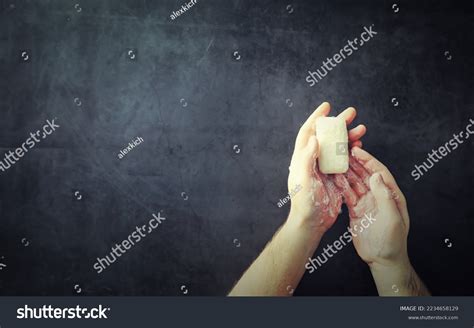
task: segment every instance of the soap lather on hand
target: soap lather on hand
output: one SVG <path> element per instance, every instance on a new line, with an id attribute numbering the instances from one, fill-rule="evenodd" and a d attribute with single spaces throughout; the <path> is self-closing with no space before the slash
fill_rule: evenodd
<path id="1" fill-rule="evenodd" d="M 319 145 L 320 153 L 318 159 L 318 164 L 320 172 L 327 174 L 346 173 L 349 167 L 348 142 L 348 135 L 345 121 L 341 118 L 335 117 L 319 117 L 316 121 L 316 134 Z"/>

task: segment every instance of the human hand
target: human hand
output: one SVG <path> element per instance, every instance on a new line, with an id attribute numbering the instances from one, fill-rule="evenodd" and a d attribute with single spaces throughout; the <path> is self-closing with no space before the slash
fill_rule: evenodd
<path id="1" fill-rule="evenodd" d="M 351 232 L 353 239 L 353 243 L 359 256 L 368 264 L 380 296 L 428 296 L 430 293 L 410 263 L 407 250 L 407 239 L 409 228 L 409 218 L 406 200 L 392 175 L 386 167 L 370 154 L 358 147 L 354 147 L 351 152 L 349 170 L 343 175 L 334 176 L 335 183 L 343 192 L 344 198 L 349 210 Z"/>
<path id="2" fill-rule="evenodd" d="M 343 192 L 345 201 L 349 210 L 351 231 L 355 248 L 360 257 L 369 265 L 396 266 L 404 265 L 409 263 L 407 251 L 407 239 L 409 227 L 409 219 L 405 197 L 400 190 L 394 178 L 387 168 L 369 153 L 355 146 L 351 151 L 349 171 L 343 175 L 339 174 L 334 177 L 335 183 Z"/>
<path id="3" fill-rule="evenodd" d="M 326 175 L 319 172 L 316 160 L 319 154 L 319 148 L 315 132 L 316 118 L 329 115 L 330 109 L 330 104 L 326 102 L 319 106 L 307 120 L 300 129 L 296 139 L 294 151 L 291 161 L 288 182 L 288 189 L 290 193 L 300 185 L 299 191 L 291 198 L 291 206 L 289 222 L 308 227 L 315 232 L 322 234 L 333 225 L 340 211 L 342 203 L 342 198 L 333 181 Z M 353 146 L 359 146 L 363 145 L 359 139 L 365 134 L 366 130 L 365 125 L 359 125 L 348 132 L 349 143 Z M 351 124 L 356 116 L 356 110 L 353 108 L 348 108 L 337 116 L 345 120 L 347 125 Z"/>

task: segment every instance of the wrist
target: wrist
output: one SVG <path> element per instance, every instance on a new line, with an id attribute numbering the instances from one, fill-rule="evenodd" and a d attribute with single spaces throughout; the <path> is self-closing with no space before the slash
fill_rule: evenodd
<path id="1" fill-rule="evenodd" d="M 306 219 L 299 216 L 292 210 L 290 210 L 290 213 L 282 228 L 288 231 L 293 235 L 301 239 L 308 241 L 311 243 L 319 243 L 319 242 L 324 234 L 322 227 L 315 226 L 314 220 Z"/>
<path id="2" fill-rule="evenodd" d="M 411 263 L 408 257 L 408 255 L 407 255 L 395 260 L 388 260 L 374 261 L 368 264 L 369 267 L 372 272 L 386 272 L 390 271 L 395 272 L 400 272 L 405 271 L 411 267 Z"/>
<path id="3" fill-rule="evenodd" d="M 377 287 L 380 296 L 409 296 L 414 294 L 412 281 L 415 274 L 414 270 L 407 256 L 399 261 L 382 263 L 378 262 L 373 262 L 369 264 L 369 267 Z"/>
<path id="4" fill-rule="evenodd" d="M 292 221 L 294 223 L 298 225 L 302 228 L 309 230 L 311 230 L 316 233 L 323 235 L 327 231 L 324 227 L 322 219 L 318 219 L 318 211 L 315 209 L 305 209 L 307 208 L 302 209 L 292 203 L 288 217 L 288 221 Z"/>

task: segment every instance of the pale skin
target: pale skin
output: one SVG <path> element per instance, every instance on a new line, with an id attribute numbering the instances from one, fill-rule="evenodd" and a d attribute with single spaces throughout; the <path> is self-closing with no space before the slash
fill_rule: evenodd
<path id="1" fill-rule="evenodd" d="M 330 103 L 322 103 L 300 128 L 297 136 L 288 179 L 288 191 L 294 190 L 298 184 L 303 188 L 292 198 L 289 216 L 262 252 L 243 275 L 231 291 L 228 296 L 291 296 L 305 272 L 305 265 L 318 246 L 323 235 L 336 221 L 343 201 L 345 201 L 351 214 L 351 227 L 363 218 L 363 212 L 371 210 L 377 213 L 374 232 L 370 229 L 354 238 L 354 245 L 359 255 L 369 265 L 380 295 L 428 295 L 428 292 L 410 264 L 406 250 L 406 237 L 408 233 L 408 216 L 405 199 L 388 170 L 372 156 L 361 149 L 362 144 L 360 139 L 366 132 L 365 126 L 360 125 L 348 131 L 349 141 L 352 148 L 351 171 L 343 175 L 326 175 L 319 172 L 315 161 L 320 153 L 315 130 L 315 122 L 318 117 L 327 116 L 330 111 Z M 339 115 L 349 126 L 356 117 L 356 109 L 348 108 Z M 392 189 L 399 197 L 393 197 L 391 191 L 385 200 L 380 194 Z M 378 178 L 379 172 L 383 179 L 381 187 Z M 397 286 L 397 293 L 394 292 L 393 285 Z"/>
<path id="2" fill-rule="evenodd" d="M 369 228 L 353 235 L 353 243 L 356 250 L 361 259 L 368 264 L 380 296 L 430 296 L 429 292 L 415 271 L 409 260 L 407 249 L 407 240 L 409 228 L 409 216 L 405 197 L 398 186 L 393 176 L 386 167 L 370 154 L 358 147 L 354 147 L 351 152 L 349 171 L 343 175 L 334 176 L 335 184 L 343 191 L 345 202 L 349 210 L 351 228 L 361 224 L 361 220 L 368 214 L 373 216 L 374 221 Z"/>

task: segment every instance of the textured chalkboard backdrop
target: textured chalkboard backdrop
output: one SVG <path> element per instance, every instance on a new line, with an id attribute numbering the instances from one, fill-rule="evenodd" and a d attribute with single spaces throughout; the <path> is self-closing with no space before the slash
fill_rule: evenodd
<path id="1" fill-rule="evenodd" d="M 10 295 L 225 295 L 283 222 L 289 206 L 277 207 L 277 201 L 285 196 L 289 162 L 297 130 L 315 106 L 326 100 L 331 102 L 335 114 L 352 105 L 358 109 L 357 123 L 365 123 L 369 129 L 363 145 L 390 168 L 407 198 L 411 217 L 409 251 L 413 264 L 434 295 L 474 295 L 472 251 L 474 246 L 473 159 L 472 137 L 446 156 L 417 182 L 410 176 L 415 164 L 421 164 L 432 150 L 444 144 L 473 120 L 474 2 L 440 1 L 349 1 L 201 0 L 174 19 L 169 17 L 188 1 L 2 0 L 0 19 L 0 142 L 2 159 L 53 118 L 59 127 L 0 175 L 0 294 Z M 376 290 L 368 269 L 350 245 L 314 274 L 306 274 L 294 295 L 376 295 Z M 305 80 L 308 73 L 371 25 L 378 34 L 311 88 Z M 114 245 L 159 213 L 167 220 L 98 275 L 93 266 L 98 257 L 105 257 Z M 345 211 L 320 244 L 332 243 L 344 230 L 349 220 Z M 139 138 L 144 142 L 122 151 Z"/>

